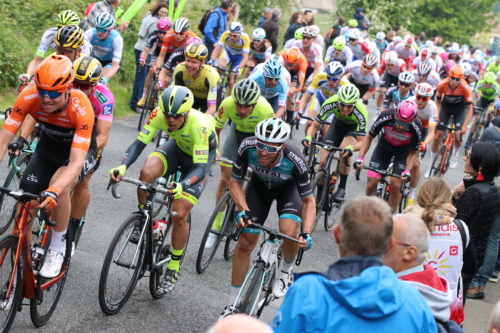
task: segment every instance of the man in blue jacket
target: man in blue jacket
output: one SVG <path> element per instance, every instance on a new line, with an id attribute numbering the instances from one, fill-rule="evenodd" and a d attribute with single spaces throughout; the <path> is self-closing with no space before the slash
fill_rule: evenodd
<path id="1" fill-rule="evenodd" d="M 338 333 L 365 332 L 437 332 L 434 317 L 422 295 L 414 287 L 403 281 L 399 280 L 392 269 L 383 265 L 381 257 L 384 252 L 397 245 L 392 237 L 393 223 L 389 206 L 383 200 L 373 197 L 359 197 L 350 201 L 345 208 L 339 225 L 334 227 L 334 237 L 338 246 L 340 259 L 331 265 L 328 271 L 323 273 L 314 272 L 295 274 L 295 282 L 288 291 L 284 300 L 271 325 L 275 332 L 334 332 Z"/>
<path id="2" fill-rule="evenodd" d="M 227 15 L 231 9 L 232 3 L 233 5 L 233 0 L 222 0 L 220 6 L 214 9 L 214 11 L 209 16 L 203 32 L 204 34 L 204 43 L 208 50 L 208 55 L 209 59 L 219 39 L 222 34 L 227 28 Z"/>

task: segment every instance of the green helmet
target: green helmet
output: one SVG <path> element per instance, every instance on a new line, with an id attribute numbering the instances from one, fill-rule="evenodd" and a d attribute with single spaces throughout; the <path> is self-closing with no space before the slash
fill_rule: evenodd
<path id="1" fill-rule="evenodd" d="M 249 78 L 243 80 L 236 83 L 234 87 L 232 92 L 232 96 L 234 100 L 237 104 L 244 105 L 253 105 L 257 103 L 261 94 L 259 85 L 253 80 Z"/>
<path id="2" fill-rule="evenodd" d="M 483 79 L 486 83 L 490 83 L 490 84 L 495 82 L 496 81 L 496 77 L 494 73 L 492 72 L 487 72 L 486 74 L 485 72 Z"/>
<path id="3" fill-rule="evenodd" d="M 191 91 L 187 87 L 174 85 L 166 89 L 162 94 L 159 100 L 158 105 L 161 111 L 165 114 L 182 114 L 186 113 L 191 110 L 194 102 L 194 97 Z"/>
<path id="4" fill-rule="evenodd" d="M 66 25 L 73 24 L 78 25 L 80 24 L 80 20 L 78 16 L 74 11 L 70 10 L 67 10 L 60 12 L 56 19 L 59 25 Z"/>
<path id="5" fill-rule="evenodd" d="M 338 36 L 333 40 L 332 45 L 333 45 L 335 50 L 339 50 L 340 51 L 344 49 L 346 45 L 346 41 L 344 36 Z"/>
<path id="6" fill-rule="evenodd" d="M 354 85 L 352 84 L 342 85 L 341 87 L 338 91 L 338 97 L 340 102 L 347 104 L 352 104 L 356 103 L 359 99 L 360 98 L 360 94 L 359 89 Z"/>
<path id="7" fill-rule="evenodd" d="M 302 39 L 303 30 L 302 26 L 301 28 L 298 28 L 294 33 L 294 39 Z"/>
<path id="8" fill-rule="evenodd" d="M 358 27 L 358 21 L 354 19 L 352 19 L 348 21 L 348 26 L 351 27 Z"/>

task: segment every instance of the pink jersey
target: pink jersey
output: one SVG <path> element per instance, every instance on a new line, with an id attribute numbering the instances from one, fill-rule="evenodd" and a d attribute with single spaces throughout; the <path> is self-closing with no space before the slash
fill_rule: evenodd
<path id="1" fill-rule="evenodd" d="M 318 63 L 318 67 L 323 65 L 322 56 L 323 52 L 322 51 L 322 47 L 316 43 L 312 43 L 310 48 L 309 51 L 305 51 L 303 48 L 302 44 L 302 40 L 296 40 L 292 45 L 292 47 L 298 47 L 306 59 L 308 64 L 308 68 L 315 68 L 315 63 Z"/>
<path id="2" fill-rule="evenodd" d="M 113 119 L 114 101 L 114 97 L 112 93 L 105 85 L 98 83 L 94 92 L 89 98 L 94 110 L 95 117 L 97 120 L 112 121 Z"/>

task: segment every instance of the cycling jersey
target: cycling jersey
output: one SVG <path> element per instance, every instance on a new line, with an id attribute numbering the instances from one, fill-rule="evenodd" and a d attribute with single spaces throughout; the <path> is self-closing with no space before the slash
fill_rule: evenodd
<path id="1" fill-rule="evenodd" d="M 475 85 L 474 93 L 481 93 L 481 97 L 487 100 L 492 101 L 499 94 L 500 86 L 495 82 L 491 84 L 489 88 L 485 88 L 485 82 L 486 81 L 482 80 Z"/>
<path id="2" fill-rule="evenodd" d="M 336 55 L 335 51 L 334 46 L 331 46 L 327 49 L 324 60 L 325 62 L 338 61 L 344 66 L 345 66 L 353 61 L 353 53 L 351 49 L 345 46 L 340 55 Z"/>
<path id="3" fill-rule="evenodd" d="M 315 119 L 319 122 L 323 122 L 328 118 L 329 114 L 333 114 L 335 118 L 344 123 L 348 125 L 357 125 L 356 131 L 361 135 L 367 131 L 366 127 L 368 123 L 367 121 L 368 117 L 368 111 L 362 100 L 358 100 L 350 115 L 346 116 L 342 116 L 339 110 L 339 99 L 338 95 L 333 95 L 324 102 Z"/>
<path id="4" fill-rule="evenodd" d="M 203 65 L 200 70 L 198 78 L 195 79 L 187 74 L 186 70 L 185 61 L 176 66 L 173 74 L 174 84 L 187 87 L 191 90 L 195 98 L 205 100 L 207 105 L 208 106 L 216 104 L 218 86 L 220 82 L 220 77 L 217 71 L 212 67 L 208 65 Z"/>
<path id="5" fill-rule="evenodd" d="M 472 94 L 468 84 L 464 79 L 460 80 L 459 84 L 455 89 L 451 89 L 449 85 L 449 77 L 440 82 L 437 88 L 437 97 L 442 99 L 442 108 L 465 108 L 466 105 L 470 105 L 472 101 Z"/>
<path id="6" fill-rule="evenodd" d="M 272 53 L 272 46 L 270 42 L 266 39 L 263 39 L 259 47 L 256 47 L 254 42 L 252 41 L 250 44 L 250 48 L 252 52 L 253 57 L 259 61 L 263 61 L 267 58 L 265 57 L 270 57 Z"/>
<path id="7" fill-rule="evenodd" d="M 176 48 L 171 54 L 168 59 L 165 63 L 163 67 L 170 72 L 179 64 L 185 61 L 185 53 L 184 55 L 185 48 L 183 45 L 182 47 Z"/>
<path id="8" fill-rule="evenodd" d="M 222 129 L 224 126 L 228 118 L 232 120 L 236 127 L 234 128 L 238 131 L 246 133 L 254 133 L 255 128 L 262 120 L 274 117 L 274 113 L 271 106 L 264 97 L 260 96 L 253 110 L 245 119 L 241 119 L 237 114 L 234 100 L 232 96 L 230 96 L 223 100 L 220 106 L 216 117 L 215 118 L 215 124 L 216 128 Z"/>
<path id="9" fill-rule="evenodd" d="M 436 72 L 435 71 L 431 71 L 427 76 L 421 76 L 418 74 L 418 70 L 413 70 L 412 73 L 414 75 L 415 79 L 415 84 L 424 83 L 424 82 L 429 84 L 434 88 L 432 89 L 436 90 L 437 86 L 441 81 L 440 75 Z"/>
<path id="10" fill-rule="evenodd" d="M 283 49 L 286 50 L 292 47 L 294 42 L 298 41 L 295 39 L 291 39 L 287 41 L 284 45 Z"/>
<path id="11" fill-rule="evenodd" d="M 496 75 L 500 70 L 500 62 L 498 61 L 493 61 L 486 67 L 486 71 L 488 72 L 492 72 Z"/>
<path id="12" fill-rule="evenodd" d="M 280 77 L 275 87 L 271 88 L 266 85 L 265 80 L 263 68 L 258 70 L 251 74 L 249 78 L 254 80 L 259 86 L 261 91 L 261 96 L 269 100 L 274 97 L 278 97 L 278 106 L 285 106 L 286 102 L 286 99 L 289 87 L 286 81 L 283 77 Z"/>
<path id="13" fill-rule="evenodd" d="M 235 42 L 231 42 L 230 31 L 226 30 L 221 36 L 217 44 L 219 46 L 225 49 L 231 56 L 235 56 L 244 54 L 248 54 L 250 51 L 250 40 L 249 36 L 245 33 L 241 33 L 239 39 Z"/>
<path id="14" fill-rule="evenodd" d="M 114 101 L 114 97 L 112 93 L 105 85 L 98 83 L 93 93 L 89 98 L 93 108 L 96 120 L 113 121 Z"/>
<path id="15" fill-rule="evenodd" d="M 45 59 L 48 49 L 50 48 L 54 50 L 56 49 L 56 45 L 54 41 L 54 38 L 57 33 L 58 28 L 52 28 L 45 31 L 42 37 L 38 48 L 35 54 Z M 88 55 L 92 55 L 92 46 L 89 39 L 85 35 L 84 40 L 84 44 L 79 49 L 81 50 L 81 54 Z"/>
<path id="16" fill-rule="evenodd" d="M 313 79 L 306 92 L 311 95 L 315 94 L 320 97 L 323 101 L 336 94 L 338 90 L 341 86 L 340 84 L 335 88 L 329 88 L 328 81 L 326 73 L 318 73 Z"/>
<path id="17" fill-rule="evenodd" d="M 431 60 L 432 59 L 435 61 L 436 65 L 436 72 L 438 72 L 443 66 L 443 59 L 442 61 L 441 57 L 437 56 L 431 56 Z"/>
<path id="18" fill-rule="evenodd" d="M 394 67 L 390 68 L 386 65 L 386 63 L 385 59 L 382 60 L 380 65 L 378 69 L 378 74 L 381 75 L 385 72 L 384 71 L 390 75 L 398 77 L 401 73 L 406 71 L 406 64 L 404 60 L 398 58 L 396 63 Z"/>
<path id="19" fill-rule="evenodd" d="M 175 33 L 173 29 L 169 30 L 171 31 L 168 31 L 163 40 L 163 42 L 160 53 L 167 53 L 169 54 L 173 52 L 176 48 L 183 47 L 185 46 L 187 41 L 192 37 L 198 37 L 195 33 L 191 31 L 187 31 L 187 35 L 186 36 L 182 41 L 178 42 L 176 41 L 175 37 Z"/>
<path id="20" fill-rule="evenodd" d="M 386 49 L 388 45 L 387 41 L 383 40 L 383 41 L 379 43 L 379 40 L 375 39 L 375 41 L 374 41 L 377 48 L 380 52 L 382 55 Z"/>
<path id="21" fill-rule="evenodd" d="M 92 56 L 99 60 L 102 63 L 116 62 L 120 62 L 122 57 L 123 39 L 119 33 L 115 30 L 111 30 L 108 37 L 104 40 L 100 40 L 97 35 L 95 27 L 91 29 L 86 31 L 85 36 L 90 40 L 93 49 Z"/>
<path id="22" fill-rule="evenodd" d="M 387 46 L 385 50 L 385 52 L 394 51 L 395 51 L 395 47 L 400 43 L 390 42 Z"/>
<path id="23" fill-rule="evenodd" d="M 351 73 L 350 81 L 356 85 L 360 91 L 360 96 L 363 96 L 365 92 L 369 89 L 370 90 L 375 90 L 380 80 L 378 73 L 374 70 L 370 71 L 367 75 L 361 75 L 361 68 L 363 65 L 363 60 L 356 60 L 349 64 L 345 68 L 345 73 Z"/>
<path id="24" fill-rule="evenodd" d="M 428 126 L 435 126 L 437 123 L 437 107 L 434 101 L 430 100 L 428 100 L 426 106 L 422 109 L 418 109 L 418 118 L 421 120 L 423 128 L 428 128 Z M 411 96 L 411 97 L 407 99 L 416 103 L 416 96 Z"/>
<path id="25" fill-rule="evenodd" d="M 311 186 L 309 178 L 307 164 L 304 157 L 297 147 L 293 145 L 285 145 L 284 149 L 280 152 L 279 161 L 270 170 L 266 167 L 260 164 L 257 155 L 256 146 L 257 138 L 253 136 L 243 140 L 238 150 L 238 155 L 232 169 L 232 178 L 239 181 L 243 181 L 249 165 L 252 170 L 252 176 L 251 183 L 258 183 L 264 186 L 268 189 L 275 189 L 285 186 L 290 183 L 295 182 L 297 188 L 301 198 L 307 197 L 312 194 Z"/>
<path id="26" fill-rule="evenodd" d="M 395 147 L 404 148 L 408 147 L 414 151 L 418 151 L 420 142 L 422 141 L 422 123 L 417 117 L 405 131 L 400 133 L 394 129 L 395 123 L 395 108 L 390 108 L 379 115 L 369 132 L 371 137 L 375 137 L 382 131 L 382 137 L 377 145 L 384 144 L 388 144 Z"/>
<path id="27" fill-rule="evenodd" d="M 289 85 L 289 89 L 294 93 L 299 92 L 302 88 L 304 83 L 306 72 L 308 67 L 306 58 L 302 53 L 299 62 L 295 66 L 289 73 L 290 79 L 291 80 L 287 81 Z M 285 57 L 287 50 L 285 49 L 278 52 L 278 55 Z M 290 86 L 290 81 L 298 83 Z M 288 72 L 285 67 L 282 67 L 282 74 L 284 69 L 287 73 Z"/>
<path id="28" fill-rule="evenodd" d="M 289 86 L 292 80 L 292 78 L 290 72 L 283 67 L 282 66 L 281 77 L 283 77 Z M 251 72 L 250 75 L 257 72 L 262 71 L 265 65 L 265 63 L 259 63 L 261 64 L 257 64 Z M 295 77 L 297 77 L 296 71 L 292 71 L 295 73 Z M 294 81 L 297 82 L 297 79 Z"/>
<path id="29" fill-rule="evenodd" d="M 319 44 L 312 43 L 309 50 L 305 51 L 302 44 L 302 40 L 296 40 L 292 45 L 292 47 L 298 47 L 303 55 L 304 55 L 306 59 L 308 64 L 308 68 L 315 68 L 316 64 L 322 69 L 322 48 Z"/>
<path id="30" fill-rule="evenodd" d="M 365 56 L 370 53 L 369 43 L 365 40 L 363 38 L 359 38 L 357 44 L 353 46 L 349 43 L 347 43 L 347 48 L 348 46 L 351 50 L 353 54 L 353 60 L 360 60 L 364 59 Z"/>
<path id="31" fill-rule="evenodd" d="M 484 64 L 482 63 L 470 62 L 471 70 L 474 73 L 479 74 L 479 72 L 484 71 Z"/>
<path id="32" fill-rule="evenodd" d="M 422 61 L 421 57 L 417 57 L 413 59 L 413 61 L 411 67 L 412 70 L 417 68 L 418 66 Z M 435 61 L 431 58 L 427 59 L 426 62 L 428 62 L 430 66 L 432 71 L 436 71 L 437 70 L 437 66 Z"/>
<path id="33" fill-rule="evenodd" d="M 400 91 L 399 86 L 395 86 L 388 89 L 385 94 L 385 98 L 383 102 L 383 108 L 397 107 L 401 102 L 407 99 L 412 96 L 413 96 L 413 92 L 411 89 L 407 92 L 405 96 L 400 96 Z"/>
<path id="34" fill-rule="evenodd" d="M 416 56 L 416 52 L 415 48 L 411 47 L 407 50 L 405 45 L 404 43 L 400 43 L 394 47 L 394 52 L 395 50 L 398 55 L 398 57 L 404 60 L 407 64 L 409 66 L 415 57 Z"/>
<path id="35" fill-rule="evenodd" d="M 158 34 L 158 30 L 155 30 L 149 37 L 146 43 L 145 47 L 146 47 L 150 49 L 150 53 L 152 57 L 158 57 L 159 54 L 163 43 L 163 38 L 159 37 Z"/>

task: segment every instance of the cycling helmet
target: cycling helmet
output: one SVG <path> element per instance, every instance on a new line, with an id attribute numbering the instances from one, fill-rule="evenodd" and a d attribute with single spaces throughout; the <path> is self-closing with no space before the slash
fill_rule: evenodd
<path id="1" fill-rule="evenodd" d="M 75 61 L 73 66 L 75 74 L 75 80 L 92 84 L 97 83 L 101 77 L 102 73 L 102 66 L 100 62 L 95 58 L 86 55 L 80 57 Z"/>
<path id="2" fill-rule="evenodd" d="M 282 67 L 280 63 L 275 59 L 269 59 L 269 60 L 265 62 L 264 69 L 264 77 L 271 78 L 279 78 L 281 75 Z"/>
<path id="3" fill-rule="evenodd" d="M 333 41 L 333 43 L 332 43 L 335 50 L 339 50 L 340 51 L 344 49 L 346 45 L 346 41 L 344 37 L 342 36 L 337 36 Z"/>
<path id="4" fill-rule="evenodd" d="M 446 62 L 445 69 L 448 73 L 451 69 L 452 68 L 456 65 L 455 61 L 451 60 L 449 60 Z"/>
<path id="5" fill-rule="evenodd" d="M 230 33 L 235 34 L 241 34 L 243 31 L 243 27 L 240 22 L 233 22 L 229 25 L 229 29 Z"/>
<path id="6" fill-rule="evenodd" d="M 257 103 L 261 94 L 259 85 L 253 80 L 249 78 L 247 78 L 236 83 L 233 89 L 232 96 L 234 100 L 237 104 L 244 105 L 253 105 Z"/>
<path id="7" fill-rule="evenodd" d="M 320 34 L 320 28 L 316 25 L 311 25 L 310 27 L 316 32 L 316 36 Z"/>
<path id="8" fill-rule="evenodd" d="M 36 71 L 35 78 L 35 83 L 38 88 L 50 91 L 62 91 L 72 86 L 74 78 L 73 66 L 71 61 L 67 57 L 58 55 L 52 55 L 41 62 Z"/>
<path id="9" fill-rule="evenodd" d="M 401 121 L 406 122 L 410 122 L 414 120 L 417 116 L 418 112 L 417 107 L 415 102 L 410 100 L 405 100 L 400 103 L 399 104 L 397 108 L 395 113 L 395 117 Z"/>
<path id="10" fill-rule="evenodd" d="M 173 27 L 173 29 L 175 33 L 180 34 L 185 32 L 189 29 L 190 25 L 188 20 L 185 18 L 179 18 L 174 22 Z"/>
<path id="11" fill-rule="evenodd" d="M 288 124 L 279 118 L 271 118 L 261 121 L 255 128 L 255 135 L 258 139 L 267 142 L 284 144 L 287 141 L 290 135 L 290 128 Z"/>
<path id="12" fill-rule="evenodd" d="M 285 54 L 284 57 L 284 61 L 285 61 L 290 64 L 296 64 L 300 61 L 302 54 L 299 48 L 297 47 L 293 47 L 289 49 L 288 49 Z"/>
<path id="13" fill-rule="evenodd" d="M 397 53 L 394 51 L 388 51 L 385 56 L 385 60 L 387 65 L 394 65 L 397 63 L 398 57 Z"/>
<path id="14" fill-rule="evenodd" d="M 384 32 L 380 32 L 376 34 L 376 39 L 382 41 L 384 41 L 386 36 Z"/>
<path id="15" fill-rule="evenodd" d="M 464 73 L 464 76 L 467 76 L 471 74 L 472 70 L 470 63 L 464 62 L 459 65 L 463 68 Z"/>
<path id="16" fill-rule="evenodd" d="M 495 74 L 492 72 L 488 72 L 484 74 L 483 79 L 485 82 L 491 84 L 495 82 L 496 78 Z"/>
<path id="17" fill-rule="evenodd" d="M 429 84 L 424 82 L 417 85 L 415 89 L 415 94 L 425 97 L 429 97 L 429 98 L 433 96 L 434 91 L 433 87 Z"/>
<path id="18" fill-rule="evenodd" d="M 414 42 L 414 41 L 413 37 L 406 37 L 405 40 L 405 46 L 411 46 Z"/>
<path id="19" fill-rule="evenodd" d="M 298 29 L 294 32 L 294 39 L 298 40 L 301 39 L 302 39 L 303 29 L 302 27 Z"/>
<path id="20" fill-rule="evenodd" d="M 94 22 L 96 28 L 105 29 L 110 29 L 114 28 L 115 23 L 115 19 L 114 16 L 108 13 L 100 13 L 95 17 Z"/>
<path id="21" fill-rule="evenodd" d="M 165 32 L 169 31 L 172 27 L 172 22 L 170 18 L 166 17 L 161 17 L 163 18 L 160 18 L 157 24 L 157 30 L 160 31 Z"/>
<path id="22" fill-rule="evenodd" d="M 395 36 L 393 40 L 394 44 L 397 44 L 403 40 L 400 36 Z"/>
<path id="23" fill-rule="evenodd" d="M 426 48 L 421 51 L 420 58 L 423 60 L 427 60 L 431 57 L 430 56 L 429 48 Z"/>
<path id="24" fill-rule="evenodd" d="M 458 65 L 456 65 L 452 67 L 449 72 L 449 77 L 452 78 L 456 78 L 463 79 L 464 75 L 464 72 L 462 67 Z"/>
<path id="25" fill-rule="evenodd" d="M 425 46 L 429 48 L 431 48 L 435 45 L 434 44 L 431 40 L 427 40 L 425 43 Z"/>
<path id="26" fill-rule="evenodd" d="M 348 38 L 351 39 L 359 39 L 360 37 L 360 31 L 357 29 L 350 29 L 348 32 Z"/>
<path id="27" fill-rule="evenodd" d="M 428 75 L 431 71 L 432 69 L 430 63 L 426 61 L 421 61 L 417 67 L 418 74 L 423 75 Z"/>
<path id="28" fill-rule="evenodd" d="M 161 111 L 165 114 L 183 114 L 189 112 L 191 109 L 194 101 L 194 97 L 191 91 L 187 87 L 174 85 L 166 89 L 162 94 L 159 100 L 158 105 Z"/>
<path id="29" fill-rule="evenodd" d="M 313 37 L 314 39 L 318 34 L 318 30 L 320 29 L 316 29 L 315 26 L 307 26 L 303 28 L 303 35 L 309 35 Z"/>
<path id="30" fill-rule="evenodd" d="M 187 46 L 191 45 L 189 44 L 198 43 L 203 43 L 202 39 L 198 37 L 194 36 L 196 37 L 192 37 L 187 40 L 186 45 Z"/>
<path id="31" fill-rule="evenodd" d="M 376 67 L 378 62 L 377 57 L 373 54 L 367 54 L 364 58 L 363 63 L 366 67 L 371 68 L 372 68 Z"/>
<path id="32" fill-rule="evenodd" d="M 64 25 L 73 24 L 78 25 L 80 24 L 80 20 L 78 16 L 74 11 L 70 10 L 65 10 L 58 14 L 56 20 L 58 23 L 58 25 Z"/>
<path id="33" fill-rule="evenodd" d="M 475 54 L 473 58 L 474 62 L 479 63 L 481 63 L 483 61 L 483 57 L 479 54 Z"/>
<path id="34" fill-rule="evenodd" d="M 64 48 L 68 48 L 77 49 L 83 45 L 84 45 L 84 33 L 82 29 L 76 25 L 72 24 L 64 26 L 58 30 L 54 39 L 54 43 L 58 46 Z"/>
<path id="35" fill-rule="evenodd" d="M 343 65 L 340 62 L 336 61 L 332 61 L 334 62 L 330 62 L 326 67 L 325 71 L 328 76 L 339 77 L 343 75 L 344 73 L 344 69 Z"/>
<path id="36" fill-rule="evenodd" d="M 193 43 L 188 46 L 186 46 L 185 51 L 185 55 L 186 57 L 195 58 L 203 61 L 207 58 L 208 54 L 208 50 L 206 46 L 204 44 L 200 43 Z"/>
<path id="37" fill-rule="evenodd" d="M 433 46 L 429 47 L 431 48 L 431 54 L 433 55 L 437 55 L 439 51 L 439 47 L 437 46 Z"/>
<path id="38" fill-rule="evenodd" d="M 412 84 L 415 80 L 414 76 L 411 72 L 407 71 L 399 74 L 398 79 L 401 82 L 408 83 Z"/>
<path id="39" fill-rule="evenodd" d="M 252 33 L 252 39 L 257 40 L 261 40 L 265 38 L 266 37 L 266 33 L 264 29 L 260 28 L 256 28 Z"/>
<path id="40" fill-rule="evenodd" d="M 452 47 L 450 50 L 451 54 L 457 54 L 459 53 L 459 49 L 457 48 Z"/>
<path id="41" fill-rule="evenodd" d="M 339 101 L 346 104 L 353 104 L 357 103 L 360 97 L 360 93 L 358 88 L 354 85 L 352 84 L 349 84 L 341 86 L 337 93 Z"/>
<path id="42" fill-rule="evenodd" d="M 356 28 L 358 25 L 358 21 L 354 19 L 352 19 L 348 21 L 348 26 L 351 27 Z"/>

